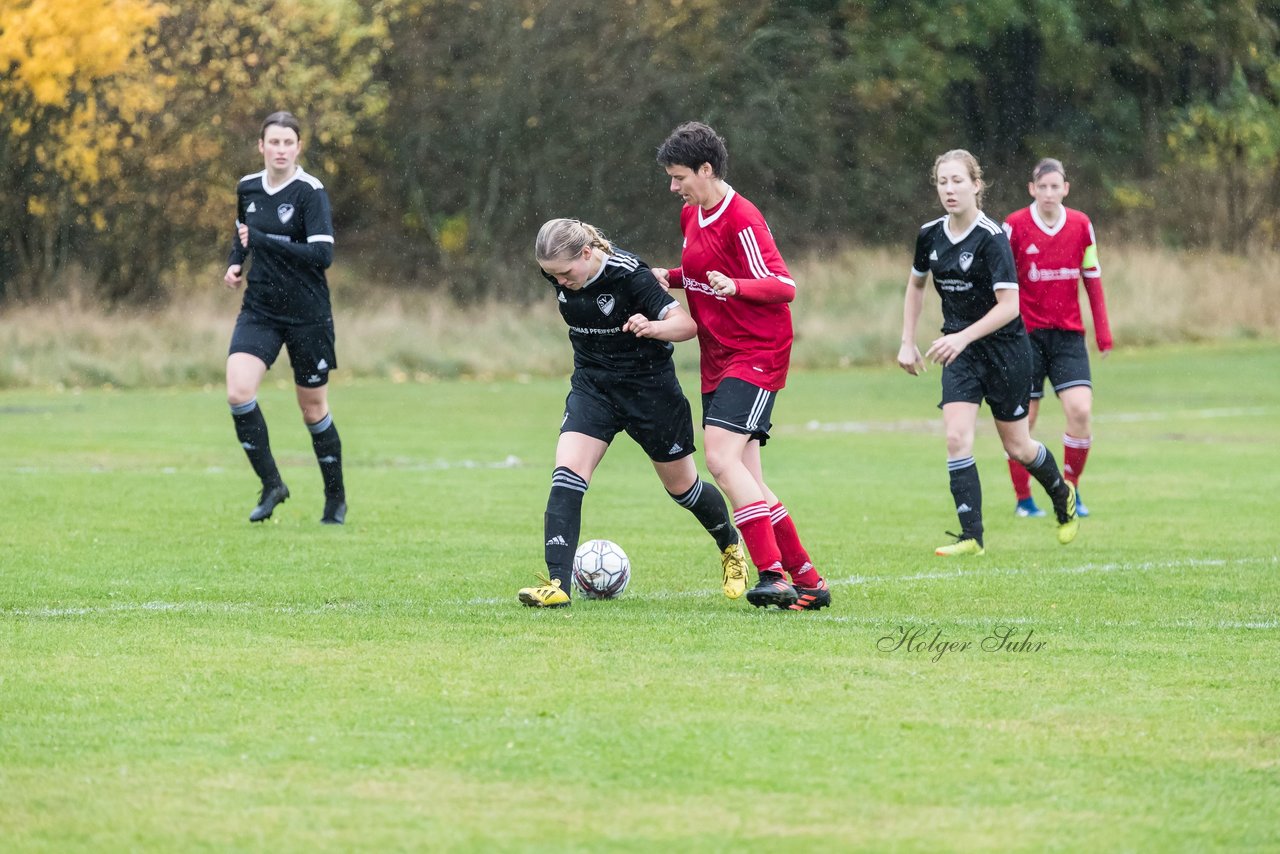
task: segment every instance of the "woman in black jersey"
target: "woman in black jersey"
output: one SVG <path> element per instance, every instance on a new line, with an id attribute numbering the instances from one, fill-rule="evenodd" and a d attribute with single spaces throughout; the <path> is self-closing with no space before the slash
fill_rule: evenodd
<path id="1" fill-rule="evenodd" d="M 289 495 L 270 450 L 267 425 L 256 398 L 262 379 L 284 346 L 288 349 L 299 404 L 321 470 L 325 497 L 322 524 L 344 524 L 346 510 L 340 439 L 327 403 L 328 373 L 337 367 L 333 318 L 325 272 L 332 262 L 334 240 L 329 200 L 321 182 L 296 164 L 302 149 L 298 120 L 289 112 L 275 112 L 263 121 L 258 147 L 264 158 L 264 170 L 241 178 L 238 184 L 236 230 L 224 282 L 233 290 L 248 281 L 231 341 L 227 363 L 227 394 L 239 440 L 262 484 L 260 499 L 248 518 L 253 522 L 264 521 Z M 252 258 L 246 277 L 243 264 Z"/>
<path id="2" fill-rule="evenodd" d="M 561 427 L 544 522 L 545 558 L 549 577 L 544 584 L 519 590 L 520 602 L 532 607 L 561 607 L 569 604 L 572 561 L 579 540 L 582 502 L 591 477 L 618 431 L 625 431 L 644 449 L 671 498 L 694 514 L 720 548 L 725 595 L 736 599 L 746 591 L 746 559 L 723 498 L 715 486 L 699 478 L 694 462 L 694 431 L 690 406 L 678 382 L 672 359 L 673 342 L 694 338 L 697 325 L 679 303 L 668 295 L 643 260 L 614 246 L 593 226 L 573 219 L 554 219 L 541 226 L 534 250 L 543 275 L 552 285 L 574 350 L 574 369 Z"/>
<path id="3" fill-rule="evenodd" d="M 990 407 L 1006 454 L 1022 463 L 1051 496 L 1058 521 L 1057 539 L 1064 545 L 1075 538 L 1078 528 L 1074 487 L 1062 478 L 1056 461 L 1046 447 L 1030 437 L 1027 419 L 1031 387 L 1031 354 L 1029 340 L 1019 313 L 1018 282 L 1012 253 L 1005 232 L 979 209 L 983 184 L 979 163 L 969 152 L 957 149 L 938 156 L 932 176 L 946 216 L 924 224 L 917 238 L 913 266 L 906 289 L 903 330 L 898 364 L 912 376 L 924 371 L 924 359 L 943 364 L 942 401 L 951 489 L 962 529 L 953 542 L 935 550 L 940 557 L 984 554 L 980 483 L 973 450 L 978 409 L 984 398 Z M 925 283 L 930 273 L 941 298 L 944 320 L 941 336 L 933 341 L 923 358 L 915 342 Z"/>

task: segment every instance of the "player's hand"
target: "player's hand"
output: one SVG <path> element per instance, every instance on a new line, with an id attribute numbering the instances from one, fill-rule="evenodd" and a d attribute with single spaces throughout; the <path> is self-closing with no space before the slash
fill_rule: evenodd
<path id="1" fill-rule="evenodd" d="M 669 275 L 669 270 L 666 268 L 651 268 L 651 272 L 663 288 L 669 290 L 670 286 Z"/>
<path id="2" fill-rule="evenodd" d="M 899 366 L 908 373 L 915 376 L 927 371 L 926 365 L 917 346 L 913 343 L 902 344 L 897 358 Z"/>
<path id="3" fill-rule="evenodd" d="M 718 296 L 726 298 L 737 294 L 737 286 L 733 279 L 718 271 L 710 271 L 708 274 L 708 284 L 716 294 Z"/>
<path id="4" fill-rule="evenodd" d="M 638 313 L 633 315 L 624 323 L 623 332 L 631 332 L 639 338 L 650 338 L 655 337 L 657 331 L 654 327 L 654 322 L 649 319 L 642 314 Z"/>
<path id="5" fill-rule="evenodd" d="M 239 287 L 243 283 L 244 279 L 242 272 L 242 265 L 234 264 L 229 266 L 224 276 L 224 282 L 228 288 L 233 290 Z"/>
<path id="6" fill-rule="evenodd" d="M 951 364 L 968 345 L 958 332 L 946 335 L 934 340 L 925 354 L 926 359 L 945 366 Z"/>
<path id="7" fill-rule="evenodd" d="M 249 245 L 249 227 L 243 223 L 238 223 L 238 234 L 241 244 L 247 249 Z"/>

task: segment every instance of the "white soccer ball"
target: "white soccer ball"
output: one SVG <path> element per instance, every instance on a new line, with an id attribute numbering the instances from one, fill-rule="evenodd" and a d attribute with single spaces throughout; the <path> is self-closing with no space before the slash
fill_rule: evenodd
<path id="1" fill-rule="evenodd" d="M 572 570 L 573 586 L 587 599 L 614 599 L 622 595 L 628 585 L 631 574 L 629 558 L 617 544 L 608 540 L 594 539 L 582 543 L 575 553 Z"/>

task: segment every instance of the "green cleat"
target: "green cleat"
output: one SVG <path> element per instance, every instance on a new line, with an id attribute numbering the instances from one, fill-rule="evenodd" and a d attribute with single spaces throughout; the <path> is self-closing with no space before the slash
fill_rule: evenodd
<path id="1" fill-rule="evenodd" d="M 558 579 L 551 580 L 541 579 L 544 583 L 540 586 L 524 588 L 518 592 L 518 598 L 523 605 L 531 607 L 554 608 L 564 607 L 570 605 L 571 601 L 567 592 L 562 589 Z"/>
<path id="2" fill-rule="evenodd" d="M 1068 481 L 1064 481 L 1067 487 L 1067 495 L 1060 503 L 1055 499 L 1055 512 L 1059 523 L 1057 533 L 1059 543 L 1065 545 L 1070 543 L 1076 538 L 1080 523 L 1079 516 L 1077 512 L 1077 500 L 1076 487 Z"/>
<path id="3" fill-rule="evenodd" d="M 739 598 L 746 592 L 748 574 L 746 558 L 741 542 L 736 542 L 722 550 L 721 556 L 723 575 L 722 579 L 724 595 L 731 600 Z"/>
<path id="4" fill-rule="evenodd" d="M 956 541 L 948 545 L 938 547 L 935 551 L 935 555 L 943 557 L 978 556 L 985 554 L 983 546 L 976 538 L 959 535 L 948 532 L 949 536 L 955 537 Z"/>

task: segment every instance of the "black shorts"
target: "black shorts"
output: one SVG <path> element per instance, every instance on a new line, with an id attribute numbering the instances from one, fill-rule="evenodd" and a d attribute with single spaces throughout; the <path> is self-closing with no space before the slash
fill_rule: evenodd
<path id="1" fill-rule="evenodd" d="M 654 462 L 669 462 L 684 458 L 695 451 L 694 432 L 690 405 L 673 370 L 641 377 L 621 377 L 579 369 L 573 373 L 560 432 L 577 432 L 610 443 L 619 431 L 625 431 Z"/>
<path id="2" fill-rule="evenodd" d="M 1055 393 L 1060 395 L 1063 390 L 1078 386 L 1092 387 L 1091 374 L 1084 333 L 1057 329 L 1040 329 L 1029 333 L 1032 357 L 1031 398 L 1038 399 L 1044 397 L 1044 381 L 1047 376 Z"/>
<path id="3" fill-rule="evenodd" d="M 296 385 L 315 388 L 327 385 L 329 372 L 337 368 L 333 317 L 315 323 L 299 325 L 286 324 L 268 318 L 255 312 L 242 310 L 237 319 L 228 354 L 245 353 L 258 357 L 270 368 L 278 356 L 282 346 L 287 347 Z"/>
<path id="4" fill-rule="evenodd" d="M 776 394 L 737 378 L 725 378 L 713 391 L 702 394 L 703 426 L 719 427 L 729 431 L 748 435 L 760 442 L 762 446 L 768 441 L 771 424 L 771 414 Z"/>
<path id="5" fill-rule="evenodd" d="M 1027 417 L 1030 398 L 1031 357 L 1029 344 L 1025 334 L 1012 338 L 1000 338 L 988 337 L 972 343 L 950 364 L 943 368 L 941 406 L 947 403 L 962 402 L 980 404 L 985 398 L 995 419 L 1002 421 L 1016 421 Z"/>

